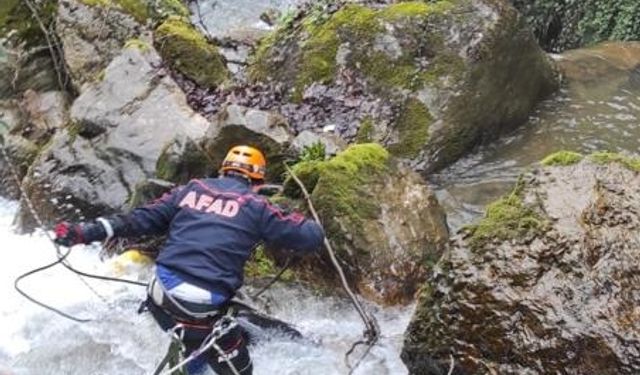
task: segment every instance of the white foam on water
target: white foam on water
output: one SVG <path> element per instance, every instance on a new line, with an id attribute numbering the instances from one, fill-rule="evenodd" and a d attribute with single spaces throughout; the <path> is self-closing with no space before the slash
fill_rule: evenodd
<path id="1" fill-rule="evenodd" d="M 13 232 L 11 224 L 17 208 L 17 203 L 0 199 L 0 242 L 3 254 L 0 267 L 0 374 L 25 375 L 59 374 L 70 375 L 151 374 L 165 352 L 170 338 L 159 329 L 148 314 L 138 315 L 136 310 L 145 293 L 144 288 L 90 279 L 84 279 L 101 297 L 96 296 L 79 277 L 59 265 L 25 279 L 21 285 L 24 290 L 39 300 L 78 317 L 94 319 L 91 323 L 81 324 L 68 320 L 27 301 L 13 289 L 14 279 L 19 275 L 56 260 L 55 249 L 44 234 L 20 235 Z M 269 301 L 268 314 L 292 324 L 304 334 L 305 340 L 295 340 L 275 334 L 250 348 L 256 375 L 279 374 L 346 374 L 348 370 L 344 362 L 344 355 L 351 345 L 362 337 L 363 325 L 358 315 L 346 300 L 316 296 L 312 291 L 297 287 L 284 287 L 276 285 L 264 295 Z M 380 322 L 383 338 L 357 369 L 356 374 L 407 374 L 406 369 L 399 358 L 402 334 L 411 316 L 412 308 L 381 308 L 375 305 L 368 305 Z M 99 260 L 99 246 L 78 246 L 73 248 L 69 260 L 74 267 L 94 274 L 113 274 L 112 262 Z M 350 361 L 355 362 L 362 351 L 360 347 Z M 135 279 L 136 275 L 131 274 L 125 277 Z"/>

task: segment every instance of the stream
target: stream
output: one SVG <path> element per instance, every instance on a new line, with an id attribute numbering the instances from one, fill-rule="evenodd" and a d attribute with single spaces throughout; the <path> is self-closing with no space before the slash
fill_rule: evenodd
<path id="1" fill-rule="evenodd" d="M 36 298 L 76 316 L 93 319 L 89 323 L 81 324 L 65 319 L 29 302 L 13 289 L 13 282 L 18 275 L 55 260 L 55 250 L 44 234 L 18 235 L 13 232 L 11 223 L 17 208 L 17 202 L 0 199 L 0 241 L 4 255 L 0 270 L 0 375 L 38 374 L 151 374 L 165 352 L 170 338 L 158 329 L 148 314 L 135 313 L 146 291 L 140 287 L 83 279 L 59 266 L 25 279 L 21 286 Z M 602 150 L 637 153 L 640 146 L 640 66 L 627 66 L 614 58 L 606 57 L 619 52 L 595 49 L 568 53 L 554 58 L 573 66 L 576 72 L 557 94 L 541 103 L 524 126 L 489 145 L 480 148 L 445 170 L 430 177 L 429 181 L 447 211 L 449 225 L 454 230 L 482 215 L 484 206 L 510 190 L 518 175 L 553 151 L 566 150 L 588 153 Z M 267 292 L 268 314 L 293 324 L 307 339 L 298 341 L 273 334 L 250 348 L 256 374 L 345 374 L 344 354 L 354 342 L 361 338 L 363 327 L 358 315 L 347 300 L 317 295 L 301 286 L 276 286 Z M 399 357 L 403 333 L 413 312 L 413 306 L 390 308 L 369 304 L 380 324 L 383 337 L 355 374 L 407 374 L 406 369 Z M 266 29 L 259 19 L 261 13 L 272 7 L 284 10 L 296 1 L 242 1 L 203 1 L 199 4 L 202 17 L 212 33 L 219 33 L 231 27 L 230 23 Z M 121 269 L 116 259 L 100 260 L 100 246 L 74 247 L 69 259 L 74 266 L 88 272 L 146 279 L 150 272 L 149 267 Z"/>
<path id="2" fill-rule="evenodd" d="M 80 318 L 93 319 L 88 323 L 78 323 L 68 320 L 31 303 L 21 296 L 12 288 L 14 280 L 18 275 L 55 260 L 55 250 L 43 232 L 26 237 L 12 233 L 11 224 L 18 203 L 0 199 L 0 242 L 5 253 L 5 260 L 0 266 L 0 294 L 3 300 L 0 306 L 0 375 L 38 374 L 105 374 L 151 374 L 166 351 L 170 339 L 155 324 L 149 314 L 137 314 L 136 310 L 146 291 L 141 287 L 80 278 L 59 265 L 26 279 L 20 286 L 35 298 Z M 250 348 L 255 367 L 254 374 L 339 374 L 348 372 L 344 362 L 344 353 L 362 336 L 363 324 L 348 300 L 317 296 L 304 287 L 275 286 L 264 295 L 269 314 L 292 324 L 304 334 L 305 340 L 293 340 L 274 333 Z M 383 338 L 354 374 L 405 374 L 406 370 L 399 357 L 403 334 L 413 311 L 413 306 L 398 308 L 382 308 L 371 304 L 367 307 L 375 314 L 381 326 Z M 100 246 L 76 246 L 68 259 L 74 267 L 92 273 L 146 279 L 151 270 L 143 266 L 122 266 L 117 259 L 99 260 Z"/>

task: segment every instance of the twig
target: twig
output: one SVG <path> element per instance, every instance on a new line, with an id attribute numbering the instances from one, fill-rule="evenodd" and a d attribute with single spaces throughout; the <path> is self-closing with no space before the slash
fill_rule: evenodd
<path id="1" fill-rule="evenodd" d="M 196 11 L 198 19 L 198 23 L 206 34 L 207 37 L 210 41 L 214 39 L 210 31 L 204 22 L 202 16 L 201 11 L 200 4 L 199 0 L 194 0 L 194 1 L 196 5 Z M 214 10 L 217 5 L 217 1 L 212 2 L 212 10 L 213 8 Z"/>

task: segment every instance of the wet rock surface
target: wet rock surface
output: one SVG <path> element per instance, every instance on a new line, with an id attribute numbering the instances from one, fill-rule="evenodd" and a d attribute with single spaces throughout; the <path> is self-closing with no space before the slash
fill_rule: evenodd
<path id="1" fill-rule="evenodd" d="M 99 79 L 105 67 L 119 54 L 121 49 L 128 40 L 138 36 L 142 31 L 140 24 L 130 15 L 115 7 L 91 6 L 80 0 L 63 0 L 59 2 L 56 30 L 61 40 L 65 61 L 75 87 L 81 91 L 84 83 L 95 81 Z"/>
<path id="2" fill-rule="evenodd" d="M 203 144 L 213 169 L 220 165 L 230 147 L 241 144 L 245 144 L 260 148 L 269 162 L 267 166 L 267 178 L 272 181 L 276 181 L 281 178 L 284 169 L 282 162 L 295 156 L 289 149 L 293 138 L 286 119 L 278 113 L 254 109 L 236 105 L 228 105 L 213 120 L 207 131 Z"/>
<path id="3" fill-rule="evenodd" d="M 317 129 L 333 124 L 337 134 L 352 142 L 362 127 L 368 128 L 369 140 L 381 142 L 395 155 L 408 159 L 416 169 L 427 172 L 446 166 L 475 145 L 522 124 L 535 103 L 556 88 L 556 81 L 549 63 L 515 9 L 504 1 L 474 1 L 408 2 L 386 5 L 339 4 L 312 7 L 262 40 L 249 69 L 251 79 L 274 86 L 276 99 L 282 98 L 285 102 L 277 105 L 296 130 Z"/>
<path id="4" fill-rule="evenodd" d="M 47 51 L 36 51 L 6 40 L 0 38 L 0 99 L 15 98 L 19 98 L 21 93 L 26 89 L 30 89 L 38 91 L 46 91 L 59 89 L 58 80 L 50 57 Z"/>
<path id="5" fill-rule="evenodd" d="M 487 208 L 487 216 L 476 225 L 467 227 L 454 238 L 448 251 L 438 265 L 435 275 L 424 287 L 416 312 L 405 336 L 403 359 L 412 374 L 445 374 L 453 361 L 456 374 L 496 373 L 503 374 L 636 374 L 640 369 L 640 331 L 637 309 L 640 241 L 639 160 L 615 154 L 599 153 L 581 159 L 556 156 L 545 161 L 552 166 L 537 169 L 523 176 L 513 192 Z"/>
<path id="6" fill-rule="evenodd" d="M 56 134 L 52 141 L 38 157 L 24 183 L 25 187 L 33 200 L 38 203 L 43 215 L 48 221 L 59 218 L 74 219 L 92 218 L 107 213 L 123 209 L 138 182 L 155 175 L 157 161 L 165 145 L 179 135 L 189 138 L 201 138 L 209 123 L 189 107 L 181 90 L 160 66 L 160 57 L 151 49 L 143 51 L 135 47 L 125 49 L 106 69 L 104 79 L 86 88 L 82 95 L 76 99 L 71 109 L 71 125 Z M 28 214 L 23 207 L 21 211 L 22 225 L 28 227 Z"/>
<path id="7" fill-rule="evenodd" d="M 433 265 L 444 251 L 448 238 L 448 231 L 444 213 L 433 194 L 418 175 L 405 167 L 399 166 L 379 144 L 362 144 L 351 146 L 333 158 L 323 161 L 308 161 L 297 164 L 293 170 L 306 186 L 329 239 L 351 280 L 361 293 L 372 299 L 386 304 L 405 303 L 411 301 L 420 283 L 425 280 Z M 310 260 L 300 268 L 303 277 L 322 285 L 338 286 L 339 282 L 326 252 L 322 252 L 321 260 Z M 294 181 L 288 179 L 285 184 L 285 195 L 296 198 L 300 193 Z"/>

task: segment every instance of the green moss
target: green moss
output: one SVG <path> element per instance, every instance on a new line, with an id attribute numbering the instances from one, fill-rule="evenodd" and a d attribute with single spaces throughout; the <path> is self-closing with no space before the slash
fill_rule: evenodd
<path id="1" fill-rule="evenodd" d="M 10 16 L 13 11 L 19 3 L 21 1 L 17 0 L 4 0 L 0 2 L 0 31 L 6 23 Z"/>
<path id="2" fill-rule="evenodd" d="M 268 257 L 263 247 L 259 246 L 254 252 L 248 261 L 245 266 L 245 275 L 252 278 L 271 276 L 277 274 L 280 270 L 272 259 Z M 281 276 L 280 279 L 286 281 L 293 280 L 294 276 L 290 270 L 286 270 Z"/>
<path id="3" fill-rule="evenodd" d="M 386 20 L 392 22 L 400 20 L 404 18 L 413 17 L 423 17 L 447 12 L 453 8 L 454 4 L 450 1 L 440 1 L 433 3 L 427 3 L 419 1 L 410 1 L 397 3 L 384 8 L 381 12 L 381 17 Z"/>
<path id="4" fill-rule="evenodd" d="M 145 23 L 149 17 L 149 8 L 147 2 L 144 0 L 114 0 L 115 3 L 127 13 L 133 17 L 139 22 L 143 24 Z"/>
<path id="5" fill-rule="evenodd" d="M 149 4 L 144 0 L 78 0 L 83 4 L 94 7 L 110 7 L 114 6 L 121 9 L 126 13 L 130 15 L 139 22 L 144 24 L 149 17 Z"/>
<path id="6" fill-rule="evenodd" d="M 155 38 L 155 45 L 162 56 L 173 67 L 201 85 L 209 87 L 217 86 L 228 78 L 228 73 L 224 59 L 220 54 L 215 46 L 211 45 L 187 20 L 181 17 L 173 16 L 167 19 L 156 29 Z"/>
<path id="7" fill-rule="evenodd" d="M 566 166 L 575 164 L 579 162 L 583 159 L 583 155 L 575 152 L 567 151 L 560 151 L 549 155 L 542 160 L 541 164 L 545 166 Z"/>
<path id="8" fill-rule="evenodd" d="M 146 52 L 150 50 L 151 46 L 146 42 L 142 40 L 137 38 L 132 38 L 134 39 L 129 39 L 125 44 L 124 48 L 132 48 L 137 49 L 143 52 Z"/>
<path id="9" fill-rule="evenodd" d="M 374 125 L 372 117 L 367 116 L 361 122 L 356 135 L 356 143 L 368 143 L 373 141 L 374 131 Z"/>
<path id="10" fill-rule="evenodd" d="M 514 190 L 508 195 L 492 203 L 487 206 L 485 216 L 479 223 L 465 227 L 470 236 L 467 238 L 467 242 L 472 248 L 476 249 L 488 242 L 494 240 L 504 241 L 512 239 L 518 239 L 526 236 L 529 234 L 542 231 L 548 226 L 548 222 L 535 211 L 524 203 L 521 196 L 523 184 L 519 181 Z"/>
<path id="11" fill-rule="evenodd" d="M 273 78 L 288 83 L 292 89 L 292 99 L 299 102 L 306 87 L 315 82 L 327 84 L 334 80 L 338 69 L 337 55 L 342 44 L 348 52 L 344 57 L 344 63 L 351 68 L 362 73 L 376 89 L 398 88 L 416 90 L 443 74 L 461 70 L 462 58 L 452 53 L 443 58 L 437 53 L 434 61 L 426 67 L 415 62 L 424 59 L 423 54 L 426 48 L 430 51 L 439 50 L 444 44 L 442 37 L 424 32 L 424 25 L 430 16 L 444 14 L 455 6 L 449 1 L 427 3 L 419 1 L 411 1 L 391 5 L 378 10 L 355 4 L 347 4 L 330 16 L 325 11 L 311 10 L 301 22 L 290 21 L 287 27 L 283 26 L 262 40 L 254 56 L 254 63 L 250 69 L 250 75 L 253 80 L 261 81 Z M 411 34 L 409 38 L 425 45 L 413 47 L 402 46 L 403 54 L 395 57 L 375 48 L 378 37 L 385 32 L 387 22 Z M 283 59 L 288 60 L 283 64 L 272 64 Z M 290 48 L 296 42 L 298 48 Z"/>
<path id="12" fill-rule="evenodd" d="M 400 57 L 399 59 L 393 59 L 383 52 L 372 52 L 365 57 L 357 58 L 361 63 L 362 71 L 365 75 L 375 86 L 390 87 L 400 87 L 408 89 L 416 89 L 422 86 L 423 82 L 420 79 L 420 69 L 415 66 L 412 57 L 408 55 Z"/>
<path id="13" fill-rule="evenodd" d="M 158 9 L 156 10 L 160 17 L 164 18 L 164 17 L 172 15 L 187 17 L 190 15 L 190 11 L 186 6 L 181 0 L 160 0 L 158 4 Z"/>
<path id="14" fill-rule="evenodd" d="M 323 142 L 318 141 L 308 146 L 305 146 L 302 151 L 299 158 L 300 161 L 323 161 L 326 157 L 326 148 Z"/>
<path id="15" fill-rule="evenodd" d="M 593 154 L 589 156 L 589 159 L 594 162 L 600 164 L 619 163 L 628 169 L 633 171 L 640 172 L 640 158 L 635 158 L 616 153 L 606 152 L 599 152 Z"/>
<path id="16" fill-rule="evenodd" d="M 98 6 L 101 7 L 105 7 L 111 5 L 116 5 L 110 0 L 79 0 L 79 2 L 88 6 L 94 7 Z"/>
<path id="17" fill-rule="evenodd" d="M 305 87 L 314 82 L 328 83 L 334 79 L 337 68 L 336 63 L 336 56 L 342 39 L 368 40 L 372 35 L 381 30 L 381 25 L 375 17 L 376 11 L 363 6 L 350 4 L 345 6 L 331 16 L 327 21 L 320 24 L 307 19 L 303 24 L 308 37 L 304 44 L 303 49 L 302 63 L 300 67 L 295 88 L 297 94 L 301 95 Z"/>
<path id="18" fill-rule="evenodd" d="M 407 100 L 404 106 L 400 111 L 400 115 L 395 125 L 398 141 L 388 146 L 389 151 L 394 155 L 404 157 L 416 157 L 423 148 L 429 139 L 429 127 L 433 120 L 433 118 L 424 104 L 416 99 L 412 98 Z"/>
<path id="19" fill-rule="evenodd" d="M 294 166 L 293 171 L 303 182 L 311 194 L 311 198 L 321 218 L 325 219 L 325 228 L 333 239 L 345 241 L 341 224 L 353 228 L 360 228 L 363 221 L 377 217 L 379 209 L 369 198 L 368 185 L 378 182 L 388 168 L 389 153 L 379 144 L 354 144 L 328 161 L 316 161 L 300 163 Z M 289 178 L 285 182 L 285 193 L 295 198 L 302 196 L 293 179 Z"/>

